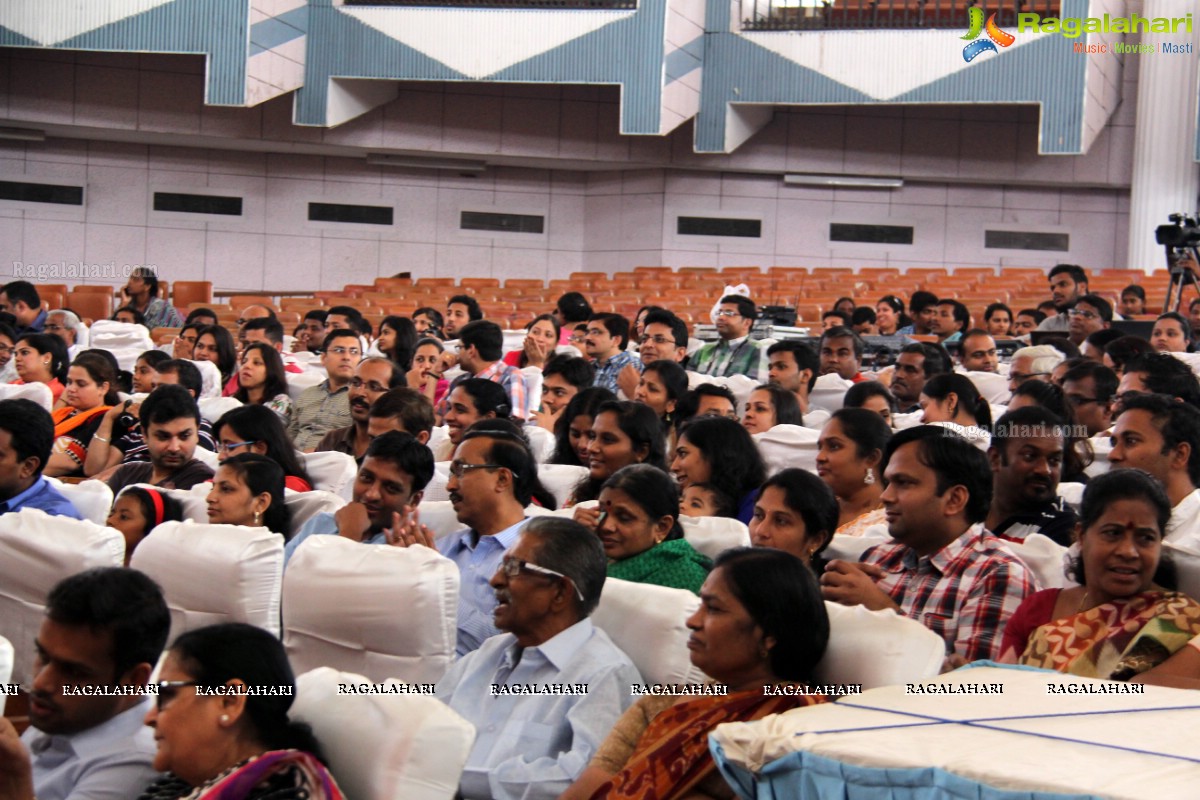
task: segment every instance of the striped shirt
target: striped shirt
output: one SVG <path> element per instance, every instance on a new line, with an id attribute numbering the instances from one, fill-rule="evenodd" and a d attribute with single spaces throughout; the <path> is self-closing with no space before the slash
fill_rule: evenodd
<path id="1" fill-rule="evenodd" d="M 325 379 L 315 386 L 305 389 L 294 404 L 291 421 L 287 430 L 295 448 L 305 452 L 313 450 L 327 432 L 353 424 L 348 401 L 349 383 L 331 393 L 329 381 Z"/>
<path id="2" fill-rule="evenodd" d="M 918 556 L 911 548 L 901 544 L 883 544 L 872 547 L 863 553 L 861 561 L 879 566 L 886 574 L 876 583 L 900 608 L 902 614 L 920 622 L 945 639 L 948 652 L 958 653 L 968 661 L 999 658 L 1002 628 L 1025 597 L 1036 590 L 1033 576 L 1005 545 L 980 524 L 973 526 L 948 545 L 931 556 Z"/>

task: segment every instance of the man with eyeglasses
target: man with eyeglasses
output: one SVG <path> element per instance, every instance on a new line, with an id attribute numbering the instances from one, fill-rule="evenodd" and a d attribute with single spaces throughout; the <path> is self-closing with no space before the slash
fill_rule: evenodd
<path id="1" fill-rule="evenodd" d="M 73 359 L 78 350 L 77 343 L 77 331 L 83 324 L 74 313 L 66 310 L 59 309 L 50 311 L 43 329 L 44 333 L 54 335 L 61 339 L 68 348 L 68 355 Z"/>
<path id="2" fill-rule="evenodd" d="M 1079 298 L 1067 313 L 1069 319 L 1068 326 L 1068 339 L 1077 346 L 1081 346 L 1085 339 L 1092 334 L 1101 330 L 1108 328 L 1112 320 L 1113 312 L 1111 303 L 1098 295 L 1088 294 Z"/>
<path id="3" fill-rule="evenodd" d="M 310 453 L 328 431 L 352 425 L 349 403 L 349 386 L 362 355 L 359 337 L 353 330 L 339 328 L 325 338 L 325 350 L 321 360 L 327 375 L 326 379 L 302 392 L 294 405 L 292 417 L 288 427 L 288 434 L 297 450 Z"/>
<path id="4" fill-rule="evenodd" d="M 277 320 L 277 317 L 273 309 L 260 304 L 248 305 L 242 309 L 236 322 L 239 327 L 239 332 L 238 339 L 242 338 L 241 333 L 246 323 L 252 320 L 260 319 Z"/>
<path id="5" fill-rule="evenodd" d="M 997 536 L 1014 541 L 1023 541 L 1032 533 L 1039 533 L 1066 547 L 1070 546 L 1077 517 L 1074 512 L 1057 493 L 1063 466 L 1067 427 L 1062 419 L 1044 407 L 1030 406 L 1007 412 L 994 425 L 987 454 L 993 477 L 993 495 L 984 528 Z"/>
<path id="6" fill-rule="evenodd" d="M 1073 367 L 1064 374 L 1062 386 L 1066 401 L 1073 408 L 1077 423 L 1086 426 L 1088 437 L 1095 437 L 1107 433 L 1113 424 L 1111 402 L 1117 391 L 1119 382 L 1116 373 L 1103 365 L 1088 361 Z"/>
<path id="7" fill-rule="evenodd" d="M 639 340 L 639 354 L 643 363 L 648 364 L 660 360 L 668 360 L 683 364 L 687 358 L 688 333 L 686 324 L 673 313 L 663 310 L 647 312 L 643 324 L 643 333 Z"/>
<path id="8" fill-rule="evenodd" d="M 472 800 L 548 800 L 558 797 L 579 777 L 622 713 L 633 703 L 629 687 L 642 681 L 630 659 L 589 618 L 598 604 L 606 576 L 606 560 L 595 534 L 571 519 L 543 516 L 532 519 L 504 554 L 489 582 L 495 598 L 494 621 L 501 632 L 456 662 L 437 684 L 438 698 L 473 724 L 477 733 L 461 777 L 459 796 Z"/>
<path id="9" fill-rule="evenodd" d="M 635 389 L 645 364 L 640 357 L 626 350 L 629 337 L 629 321 L 622 316 L 614 313 L 597 313 L 589 320 L 585 335 L 584 350 L 588 357 L 592 359 L 595 369 L 594 386 L 605 388 L 616 393 L 630 387 Z M 626 397 L 632 398 L 632 393 L 627 393 Z"/>
<path id="10" fill-rule="evenodd" d="M 149 461 L 123 464 L 105 481 L 115 494 L 133 484 L 149 484 L 168 489 L 187 489 L 211 479 L 215 473 L 208 465 L 193 457 L 197 446 L 201 416 L 196 402 L 184 387 L 168 384 L 159 387 L 150 393 L 139 409 L 140 424 L 145 438 Z"/>
<path id="11" fill-rule="evenodd" d="M 341 452 L 360 459 L 364 456 L 372 439 L 368 431 L 369 416 L 372 404 L 388 390 L 406 385 L 406 376 L 401 366 L 384 357 L 368 357 L 360 362 L 351 381 L 348 395 L 352 425 L 330 431 L 323 436 L 316 447 L 316 452 L 331 451 Z"/>
<path id="12" fill-rule="evenodd" d="M 721 377 L 744 375 L 752 380 L 758 379 L 760 355 L 759 344 L 749 337 L 758 313 L 753 301 L 748 298 L 736 295 L 729 295 L 721 298 L 715 318 L 715 327 L 720 338 L 718 342 L 703 346 L 692 356 L 690 370 L 701 374 Z"/>
<path id="13" fill-rule="evenodd" d="M 1037 326 L 1036 330 L 1065 333 L 1069 332 L 1070 317 L 1067 312 L 1072 308 L 1077 300 L 1088 293 L 1088 276 L 1081 266 L 1070 264 L 1058 264 L 1050 270 L 1048 276 L 1049 286 L 1052 297 L 1051 302 L 1056 314 L 1045 319 Z"/>
<path id="14" fill-rule="evenodd" d="M 408 433 L 390 431 L 379 436 L 370 443 L 354 481 L 351 502 L 334 512 L 318 513 L 308 520 L 285 548 L 285 564 L 308 537 L 316 535 L 338 535 L 356 542 L 405 546 L 413 542 L 404 539 L 404 533 L 413 529 L 424 536 L 422 543 L 433 541 L 427 529 L 420 525 L 418 509 L 425 488 L 434 474 L 434 464 L 432 452 Z"/>
<path id="15" fill-rule="evenodd" d="M 89 570 L 64 579 L 51 590 L 46 603 L 46 615 L 33 642 L 36 654 L 30 687 L 29 713 L 30 726 L 20 738 L 8 719 L 0 719 L 0 795 L 15 800 L 93 800 L 137 797 L 159 775 L 152 766 L 156 752 L 153 731 L 142 723 L 154 699 L 137 691 L 146 687 L 167 640 L 171 617 L 160 589 L 150 578 L 133 569 L 109 567 Z M 97 693 L 101 687 L 114 687 L 131 693 L 122 695 Z M 90 694 L 75 690 L 96 687 Z"/>
<path id="16" fill-rule="evenodd" d="M 1061 352 L 1049 344 L 1021 348 L 1014 352 L 1010 365 L 1009 378 L 1009 391 L 1014 391 L 1027 380 L 1038 380 L 1050 383 L 1052 373 L 1065 358 Z"/>

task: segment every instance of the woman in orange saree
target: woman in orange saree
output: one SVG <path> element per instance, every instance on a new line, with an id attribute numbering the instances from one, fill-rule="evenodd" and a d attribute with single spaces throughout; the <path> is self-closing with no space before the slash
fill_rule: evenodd
<path id="1" fill-rule="evenodd" d="M 722 553 L 701 589 L 701 606 L 686 624 L 693 631 L 688 643 L 692 664 L 715 680 L 714 684 L 688 687 L 689 697 L 644 696 L 623 715 L 579 779 L 562 796 L 562 800 L 611 800 L 618 798 L 665 800 L 694 796 L 730 797 L 734 795 L 719 775 L 709 751 L 708 734 L 720 723 L 749 720 L 824 701 L 823 695 L 807 693 L 813 670 L 823 655 L 829 636 L 829 622 L 814 574 L 798 558 L 781 550 L 740 548 Z"/>

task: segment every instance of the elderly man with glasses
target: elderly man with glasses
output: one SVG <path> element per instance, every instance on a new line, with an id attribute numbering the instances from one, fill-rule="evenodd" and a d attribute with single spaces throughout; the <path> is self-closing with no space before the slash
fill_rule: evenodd
<path id="1" fill-rule="evenodd" d="M 526 799 L 559 797 L 581 773 L 632 699 L 630 686 L 642 682 L 630 659 L 588 618 L 598 604 L 605 580 L 606 558 L 596 536 L 573 520 L 545 516 L 532 519 L 503 553 L 489 583 L 495 599 L 494 623 L 502 632 L 456 662 L 437 685 L 438 697 L 474 725 L 477 735 L 462 774 L 458 795 L 464 798 Z"/>

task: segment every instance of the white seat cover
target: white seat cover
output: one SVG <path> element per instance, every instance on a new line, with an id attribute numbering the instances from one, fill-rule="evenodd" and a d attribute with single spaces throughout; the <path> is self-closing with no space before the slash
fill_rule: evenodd
<path id="1" fill-rule="evenodd" d="M 592 617 L 593 623 L 605 631 L 615 644 L 629 656 L 646 683 L 702 683 L 707 679 L 702 672 L 691 664 L 687 643 L 690 633 L 684 622 L 699 608 L 700 601 L 697 595 L 685 590 L 607 578 L 599 605 Z"/>
<path id="2" fill-rule="evenodd" d="M 944 640 L 919 622 L 897 614 L 893 610 L 873 611 L 861 606 L 846 606 L 825 602 L 830 621 L 830 635 L 826 652 L 814 672 L 818 684 L 862 684 L 864 689 L 922 680 L 939 674 L 946 653 Z"/>
<path id="3" fill-rule="evenodd" d="M 14 665 L 13 682 L 24 682 L 31 677 L 32 655 L 27 649 L 35 639 L 44 615 L 44 604 L 49 591 L 65 577 L 96 567 L 118 567 L 124 564 L 124 539 L 118 531 L 89 522 L 49 515 L 38 509 L 26 508 L 0 515 L 0 636 L 22 645 L 24 657 Z"/>
<path id="4" fill-rule="evenodd" d="M 105 525 L 113 500 L 113 493 L 106 483 L 96 480 L 89 480 L 76 484 L 64 483 L 47 475 L 46 480 L 60 491 L 86 519 L 99 525 Z"/>
<path id="5" fill-rule="evenodd" d="M 685 539 L 695 550 L 712 559 L 724 551 L 732 548 L 750 546 L 751 542 L 748 527 L 737 519 L 720 517 L 702 517 L 680 516 L 679 521 L 683 530 Z"/>
<path id="6" fill-rule="evenodd" d="M 364 676 L 323 667 L 298 675 L 296 697 L 288 716 L 311 726 L 329 761 L 330 768 L 345 796 L 354 800 L 451 800 L 455 795 L 476 733 L 472 725 L 435 697 L 412 694 L 339 694 L 338 684 L 359 685 L 372 682 Z"/>
<path id="7" fill-rule="evenodd" d="M 523 413 L 526 418 L 541 405 L 541 396 L 543 381 L 543 373 L 540 367 L 528 366 L 520 369 L 524 380 L 526 391 L 526 408 Z"/>
<path id="8" fill-rule="evenodd" d="M 588 469 L 582 466 L 551 464 L 541 464 L 538 469 L 539 478 L 545 488 L 553 494 L 557 500 L 560 508 L 568 501 L 575 487 L 584 477 L 588 473 Z"/>
<path id="9" fill-rule="evenodd" d="M 330 451 L 301 454 L 305 469 L 313 482 L 313 488 L 337 494 L 350 499 L 348 493 L 352 488 L 357 471 L 357 464 L 354 458 L 348 454 Z"/>
<path id="10" fill-rule="evenodd" d="M 337 536 L 313 536 L 304 541 L 290 559 L 283 584 L 283 640 L 294 668 L 299 671 L 327 665 L 362 673 L 379 682 L 390 676 L 416 683 L 435 683 L 449 667 L 455 656 L 459 579 L 458 565 L 431 549 L 421 546 L 402 548 L 385 545 L 366 545 Z"/>
<path id="11" fill-rule="evenodd" d="M 290 534 L 295 535 L 309 519 L 317 514 L 326 512 L 334 513 L 346 504 L 347 500 L 333 493 L 316 489 L 306 492 L 297 492 L 290 490 L 285 490 L 285 504 L 289 511 L 290 517 Z"/>
<path id="12" fill-rule="evenodd" d="M 233 397 L 212 397 L 199 400 L 198 404 L 202 419 L 206 421 L 211 425 L 227 412 L 234 409 L 239 408 L 243 405 L 240 401 Z"/>
<path id="13" fill-rule="evenodd" d="M 134 552 L 130 566 L 149 574 L 163 589 L 172 620 L 170 639 L 192 629 L 223 622 L 245 622 L 265 629 L 278 636 L 284 537 L 267 529 L 186 521 L 164 523 L 151 531 Z"/>
<path id="14" fill-rule="evenodd" d="M 323 371 L 315 369 L 313 365 L 308 365 L 302 373 L 291 373 L 287 374 L 289 396 L 294 402 L 298 400 L 303 391 L 322 382 L 327 377 Z"/>
<path id="15" fill-rule="evenodd" d="M 1057 494 L 1067 502 L 1077 514 L 1080 510 L 1082 501 L 1083 492 L 1086 487 L 1084 483 L 1070 482 L 1059 482 L 1057 490 Z"/>
<path id="16" fill-rule="evenodd" d="M 7 684 L 11 681 L 14 665 L 15 652 L 12 644 L 5 638 L 0 635 L 0 684 Z"/>
<path id="17" fill-rule="evenodd" d="M 528 425 L 523 428 L 523 432 L 530 443 L 532 453 L 539 466 L 539 472 L 553 455 L 557 442 L 554 433 L 548 430 L 534 425 Z"/>
<path id="18" fill-rule="evenodd" d="M 818 376 L 809 395 L 810 403 L 833 412 L 843 407 L 845 392 L 854 385 L 852 381 L 842 378 L 835 373 Z"/>
<path id="19" fill-rule="evenodd" d="M 223 389 L 223 384 L 218 367 L 213 362 L 191 360 L 200 372 L 202 380 L 202 386 L 199 400 L 210 398 L 217 398 L 221 396 Z"/>
<path id="20" fill-rule="evenodd" d="M 1087 466 L 1084 471 L 1089 478 L 1098 476 L 1110 470 L 1109 454 L 1112 449 L 1111 439 L 1105 432 L 1088 439 L 1093 455 L 1092 463 Z"/>
<path id="21" fill-rule="evenodd" d="M 859 561 L 863 552 L 873 546 L 893 541 L 886 531 L 886 526 L 871 526 L 860 536 L 851 536 L 844 534 L 834 534 L 830 543 L 821 555 L 828 560 L 838 559 L 855 562 Z"/>
<path id="22" fill-rule="evenodd" d="M 449 497 L 446 487 L 449 477 L 450 461 L 436 461 L 434 465 L 434 474 L 425 488 L 423 497 L 427 501 L 447 501 Z"/>
<path id="23" fill-rule="evenodd" d="M 458 520 L 450 500 L 433 500 L 423 499 L 417 510 L 420 523 L 428 527 L 434 537 L 438 538 L 462 529 L 466 527 Z"/>
<path id="24" fill-rule="evenodd" d="M 740 414 L 750 394 L 759 383 L 743 375 L 735 375 L 727 377 L 705 375 L 688 371 L 689 391 L 703 384 L 711 384 L 728 388 L 734 395 L 736 402 L 736 411 Z"/>
<path id="25" fill-rule="evenodd" d="M 754 434 L 753 438 L 766 465 L 768 476 L 773 475 L 787 468 L 796 467 L 815 473 L 816 469 L 817 444 L 821 431 L 811 428 L 788 424 L 777 425 L 762 433 Z"/>
<path id="26" fill-rule="evenodd" d="M 1068 579 L 1064 573 L 1064 558 L 1069 550 L 1043 534 L 1033 533 L 1020 542 L 1004 540 L 1003 544 L 1011 552 L 1033 573 L 1038 589 L 1059 588 L 1077 585 L 1074 580 Z"/>
<path id="27" fill-rule="evenodd" d="M 26 399 L 36 403 L 48 411 L 52 411 L 53 401 L 53 393 L 47 384 L 35 382 L 21 385 L 9 384 L 0 384 L 0 400 L 13 399 Z"/>
<path id="28" fill-rule="evenodd" d="M 111 320 L 96 320 L 92 325 L 89 332 L 91 347 L 113 351 L 119 348 L 140 349 L 140 353 L 152 349 L 154 345 L 148 329 L 142 325 Z"/>
<path id="29" fill-rule="evenodd" d="M 977 371 L 966 371 L 962 372 L 972 383 L 989 404 L 998 405 L 1003 405 L 1008 403 L 1011 397 L 1007 376 L 996 373 Z M 994 415 L 993 420 L 998 419 Z"/>
<path id="30" fill-rule="evenodd" d="M 1177 590 L 1193 598 L 1200 597 L 1200 553 L 1189 549 L 1164 542 L 1163 547 L 1164 554 L 1169 553 L 1175 565 L 1177 574 Z"/>

